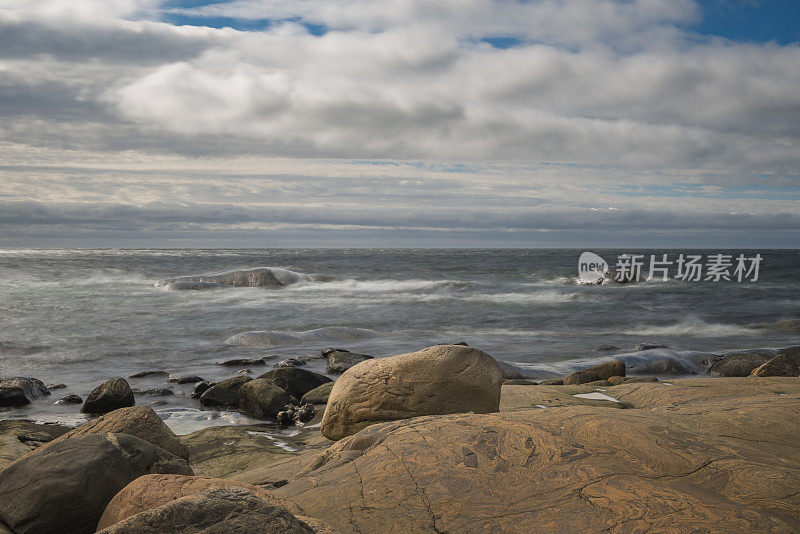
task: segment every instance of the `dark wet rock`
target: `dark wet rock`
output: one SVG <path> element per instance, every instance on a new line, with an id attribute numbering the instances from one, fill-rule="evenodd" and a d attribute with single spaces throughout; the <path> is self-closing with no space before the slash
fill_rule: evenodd
<path id="1" fill-rule="evenodd" d="M 141 378 L 155 376 L 164 376 L 168 375 L 168 371 L 158 370 L 148 370 L 144 371 L 138 372 L 129 376 L 129 378 Z"/>
<path id="2" fill-rule="evenodd" d="M 0 472 L 0 520 L 9 526 L 17 534 L 87 534 L 93 532 L 106 506 L 121 489 L 140 476 L 152 473 L 170 473 L 192 475 L 192 471 L 186 461 L 144 440 L 125 434 L 104 433 L 83 435 L 48 444 L 9 465 Z"/>
<path id="3" fill-rule="evenodd" d="M 234 374 L 238 375 L 242 375 L 245 376 L 252 373 L 253 372 L 249 369 L 241 369 Z"/>
<path id="4" fill-rule="evenodd" d="M 116 378 L 105 382 L 93 390 L 86 399 L 81 409 L 81 412 L 91 414 L 103 414 L 120 408 L 133 406 L 135 403 L 134 395 L 127 381 L 122 378 Z"/>
<path id="5" fill-rule="evenodd" d="M 0 407 L 17 407 L 27 405 L 38 399 L 51 394 L 48 389 L 40 380 L 34 378 L 20 377 L 0 377 Z"/>
<path id="6" fill-rule="evenodd" d="M 276 417 L 279 412 L 289 403 L 289 396 L 285 390 L 276 385 L 273 380 L 262 378 L 257 378 L 242 385 L 239 390 L 239 408 L 242 412 L 255 417 L 264 418 L 269 418 Z"/>
<path id="7" fill-rule="evenodd" d="M 326 355 L 326 372 L 330 374 L 340 374 L 342 373 L 351 367 L 363 361 L 374 358 L 372 356 L 364 354 L 355 353 L 348 351 L 340 351 L 336 351 L 328 352 Z"/>
<path id="8" fill-rule="evenodd" d="M 56 401 L 54 404 L 83 404 L 83 399 L 79 395 L 75 394 L 71 394 L 63 397 Z"/>
<path id="9" fill-rule="evenodd" d="M 191 394 L 191 398 L 195 398 L 199 399 L 205 391 L 206 391 L 211 387 L 217 383 L 211 383 L 207 381 L 202 381 L 195 384 L 193 390 Z"/>
<path id="10" fill-rule="evenodd" d="M 223 366 L 237 366 L 260 365 L 266 365 L 265 358 L 256 358 L 252 359 L 241 358 L 237 359 L 233 359 L 224 361 L 217 362 L 216 365 Z"/>
<path id="11" fill-rule="evenodd" d="M 751 372 L 751 376 L 760 377 L 797 377 L 800 373 L 798 366 L 792 358 L 786 354 L 782 354 L 773 358 L 756 368 Z"/>
<path id="12" fill-rule="evenodd" d="M 150 396 L 171 396 L 175 394 L 173 390 L 166 388 L 133 388 L 132 390 L 135 395 Z"/>
<path id="13" fill-rule="evenodd" d="M 239 389 L 247 382 L 253 379 L 245 376 L 239 376 L 222 381 L 206 390 L 200 397 L 200 403 L 207 406 L 226 407 L 239 407 Z"/>
<path id="14" fill-rule="evenodd" d="M 539 382 L 539 385 L 564 385 L 564 383 L 563 379 L 548 379 L 550 380 L 546 380 Z"/>
<path id="15" fill-rule="evenodd" d="M 719 360 L 713 363 L 710 369 L 711 376 L 734 377 L 742 377 L 749 376 L 754 370 L 774 357 L 774 355 L 766 352 L 755 351 L 753 352 L 728 354 L 724 356 Z"/>
<path id="16" fill-rule="evenodd" d="M 187 290 L 192 291 L 213 289 L 221 287 L 221 285 L 213 282 L 191 281 L 177 281 L 166 284 L 164 287 L 170 290 Z"/>
<path id="17" fill-rule="evenodd" d="M 67 385 L 63 383 L 59 383 L 55 384 L 49 384 L 45 387 L 49 390 L 62 389 L 68 388 L 67 387 Z"/>
<path id="18" fill-rule="evenodd" d="M 642 343 L 637 345 L 632 349 L 635 351 L 643 351 L 657 349 L 669 348 L 668 346 L 663 344 L 657 343 Z"/>
<path id="19" fill-rule="evenodd" d="M 502 378 L 497 362 L 488 354 L 475 348 L 456 345 L 439 345 L 411 353 L 384 358 L 367 360 L 345 372 L 335 383 L 331 392 L 321 425 L 321 433 L 329 439 L 338 440 L 377 422 L 409 418 L 423 415 L 470 412 L 483 413 L 498 411 Z"/>
<path id="20" fill-rule="evenodd" d="M 293 534 L 311 534 L 315 532 L 309 525 L 299 519 L 284 507 L 264 501 L 249 491 L 242 488 L 231 487 L 211 489 L 172 500 L 154 509 L 141 512 L 109 527 L 101 531 L 104 534 L 160 534 L 166 532 L 180 533 L 199 532 L 219 532 Z M 202 530 L 197 529 L 202 524 Z"/>
<path id="21" fill-rule="evenodd" d="M 305 366 L 308 362 L 294 358 L 290 358 L 281 361 L 274 365 L 274 367 L 281 368 L 294 367 L 298 367 Z"/>
<path id="22" fill-rule="evenodd" d="M 316 413 L 316 409 L 314 405 L 309 403 L 301 405 L 297 410 L 295 416 L 295 420 L 301 423 L 305 423 L 313 419 Z"/>
<path id="23" fill-rule="evenodd" d="M 613 376 L 626 376 L 626 368 L 624 362 L 617 360 L 607 362 L 582 370 L 574 372 L 564 378 L 563 383 L 566 385 L 575 385 L 602 380 L 606 380 Z"/>
<path id="24" fill-rule="evenodd" d="M 350 352 L 346 349 L 341 348 L 337 348 L 327 347 L 329 348 L 325 348 L 320 351 L 322 357 L 327 357 L 328 354 L 335 352 Z"/>
<path id="25" fill-rule="evenodd" d="M 331 381 L 331 379 L 323 375 L 299 368 L 288 367 L 269 371 L 259 376 L 259 378 L 266 378 L 272 380 L 290 395 L 298 399 L 302 398 L 304 394 L 321 385 Z"/>
<path id="26" fill-rule="evenodd" d="M 196 375 L 188 375 L 170 374 L 167 380 L 169 382 L 181 384 L 195 384 L 204 381 L 203 378 Z"/>
<path id="27" fill-rule="evenodd" d="M 298 273 L 281 268 L 265 267 L 258 267 L 249 269 L 228 271 L 212 275 L 184 276 L 167 279 L 162 279 L 155 282 L 155 287 L 162 287 L 167 286 L 176 289 L 204 289 L 216 286 L 251 287 L 281 287 L 302 281 L 325 282 L 338 280 L 333 276 Z"/>
<path id="28" fill-rule="evenodd" d="M 608 344 L 604 344 L 597 346 L 594 350 L 599 352 L 608 351 L 613 351 L 620 350 L 620 348 L 614 345 Z"/>
<path id="29" fill-rule="evenodd" d="M 503 380 L 503 385 L 537 385 L 537 382 L 532 381 L 527 379 L 505 379 L 507 380 Z"/>
<path id="30" fill-rule="evenodd" d="M 147 406 L 135 406 L 115 410 L 81 425 L 56 439 L 53 443 L 66 439 L 89 434 L 121 433 L 138 437 L 179 457 L 188 460 L 189 458 L 188 449 L 183 445 L 178 437 L 163 421 L 153 409 Z"/>
<path id="31" fill-rule="evenodd" d="M 303 395 L 300 401 L 304 404 L 310 403 L 311 404 L 326 404 L 332 388 L 335 382 L 327 382 L 317 387 Z"/>
<path id="32" fill-rule="evenodd" d="M 183 497 L 197 494 L 208 490 L 233 488 L 246 490 L 267 503 L 285 508 L 312 527 L 315 532 L 329 532 L 324 529 L 317 530 L 322 526 L 318 521 L 303 517 L 300 509 L 290 501 L 281 497 L 261 487 L 225 479 L 196 476 L 170 475 L 161 475 L 156 474 L 142 476 L 129 484 L 114 497 L 107 507 L 98 523 L 97 530 L 101 531 L 138 514 L 163 506 Z M 176 522 L 163 529 L 172 532 L 183 532 L 185 525 Z M 205 524 L 206 517 L 196 521 L 192 521 L 192 525 Z M 233 524 L 226 523 L 223 530 L 230 533 Z M 273 532 L 271 529 L 257 531 L 260 532 Z M 137 518 L 137 526 L 141 523 Z"/>

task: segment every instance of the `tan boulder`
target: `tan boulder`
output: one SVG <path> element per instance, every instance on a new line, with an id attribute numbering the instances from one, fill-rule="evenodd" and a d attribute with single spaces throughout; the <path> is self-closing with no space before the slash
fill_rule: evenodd
<path id="1" fill-rule="evenodd" d="M 189 460 L 189 451 L 181 442 L 177 435 L 165 424 L 152 408 L 145 406 L 135 406 L 115 410 L 88 422 L 70 431 L 50 443 L 54 443 L 77 436 L 90 434 L 122 433 L 134 436 L 149 442 L 183 459 Z"/>
<path id="2" fill-rule="evenodd" d="M 616 360 L 607 362 L 582 370 L 573 372 L 563 379 L 564 385 L 576 385 L 593 382 L 607 380 L 614 376 L 624 377 L 626 374 L 626 368 L 624 362 Z"/>
<path id="3" fill-rule="evenodd" d="M 251 492 L 241 488 L 215 488 L 178 498 L 153 509 L 143 511 L 99 532 L 106 534 L 147 534 L 178 533 L 192 534 L 233 533 L 310 534 L 315 532 L 310 526 L 296 517 L 284 507 L 264 501 Z"/>
<path id="4" fill-rule="evenodd" d="M 153 474 L 140 477 L 129 484 L 116 495 L 107 506 L 97 525 L 97 531 L 107 528 L 135 515 L 161 506 L 177 499 L 212 489 L 239 488 L 249 492 L 266 503 L 285 508 L 304 522 L 302 511 L 296 504 L 265 489 L 249 484 L 216 478 L 194 476 Z M 321 527 L 321 523 L 309 520 L 309 525 L 316 524 Z M 323 532 L 326 530 L 315 530 L 315 532 Z"/>
<path id="5" fill-rule="evenodd" d="M 335 383 L 331 391 L 321 425 L 322 434 L 332 440 L 337 440 L 354 433 L 372 424 L 423 415 L 472 412 L 483 413 L 498 411 L 502 379 L 499 365 L 489 354 L 472 347 L 457 345 L 438 345 L 415 352 L 386 358 L 366 360 L 346 370 Z"/>
<path id="6" fill-rule="evenodd" d="M 306 463 L 276 492 L 293 500 L 308 513 L 345 532 L 383 532 L 388 530 L 407 533 L 438 532 L 667 532 L 795 532 L 800 531 L 800 466 L 800 448 L 795 437 L 800 433 L 800 420 L 796 416 L 800 385 L 796 379 L 675 380 L 674 385 L 661 382 L 622 384 L 607 393 L 625 399 L 639 409 L 616 410 L 578 405 L 547 409 L 527 408 L 505 413 L 434 415 L 374 425 L 340 441 Z M 505 386 L 526 393 L 550 389 L 561 392 L 577 386 L 548 387 Z"/>

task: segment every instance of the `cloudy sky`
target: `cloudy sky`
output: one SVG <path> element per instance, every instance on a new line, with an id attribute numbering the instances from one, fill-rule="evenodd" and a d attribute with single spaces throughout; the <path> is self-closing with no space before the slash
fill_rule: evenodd
<path id="1" fill-rule="evenodd" d="M 795 0 L 351 0 L 0 0 L 0 247 L 250 247 L 339 246 L 800 247 L 800 3 Z"/>

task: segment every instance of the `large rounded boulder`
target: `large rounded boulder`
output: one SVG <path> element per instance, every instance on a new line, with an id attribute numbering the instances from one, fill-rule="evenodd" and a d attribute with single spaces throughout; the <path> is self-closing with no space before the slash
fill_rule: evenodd
<path id="1" fill-rule="evenodd" d="M 53 443 L 78 436 L 90 434 L 122 433 L 134 436 L 149 442 L 181 458 L 189 460 L 189 450 L 183 445 L 178 437 L 161 419 L 152 408 L 145 406 L 135 406 L 115 410 L 75 428 L 52 442 Z"/>
<path id="2" fill-rule="evenodd" d="M 0 407 L 17 407 L 30 404 L 34 400 L 45 396 L 50 395 L 50 391 L 39 379 L 23 377 L 4 377 L 0 379 Z"/>
<path id="3" fill-rule="evenodd" d="M 148 442 L 130 435 L 108 433 L 82 435 L 45 446 L 7 466 L 0 473 L 0 522 L 5 523 L 17 534 L 80 534 L 93 532 L 106 506 L 121 489 L 140 476 L 153 473 L 194 474 L 187 462 Z"/>
<path id="4" fill-rule="evenodd" d="M 239 389 L 246 383 L 253 379 L 245 376 L 238 376 L 220 382 L 209 388 L 200 396 L 200 401 L 202 405 L 211 406 L 222 407 L 226 408 L 239 406 Z"/>
<path id="5" fill-rule="evenodd" d="M 85 401 L 80 411 L 89 414 L 104 414 L 120 408 L 133 406 L 135 403 L 134 394 L 127 381 L 123 378 L 114 378 L 103 383 L 92 391 Z"/>
<path id="6" fill-rule="evenodd" d="M 210 490 L 236 488 L 249 492 L 266 503 L 286 509 L 313 528 L 317 532 L 326 532 L 319 521 L 303 517 L 301 509 L 290 501 L 263 488 L 245 483 L 217 478 L 194 476 L 153 474 L 140 477 L 129 484 L 116 495 L 107 506 L 97 525 L 97 531 L 102 530 L 144 512 L 158 508 L 178 499 Z"/>
<path id="7" fill-rule="evenodd" d="M 498 411 L 502 380 L 500 368 L 494 358 L 476 348 L 458 345 L 438 345 L 415 352 L 386 358 L 366 360 L 345 371 L 332 388 L 321 425 L 322 434 L 333 440 L 338 440 L 373 424 L 425 415 L 473 412 L 486 413 Z"/>

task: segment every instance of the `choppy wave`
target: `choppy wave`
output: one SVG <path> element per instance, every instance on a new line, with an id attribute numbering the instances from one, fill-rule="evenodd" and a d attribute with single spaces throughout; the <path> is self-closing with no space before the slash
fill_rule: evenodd
<path id="1" fill-rule="evenodd" d="M 237 334 L 225 340 L 225 344 L 250 348 L 264 348 L 297 344 L 314 341 L 319 342 L 351 341 L 371 338 L 378 335 L 377 331 L 361 328 L 337 326 L 331 326 L 300 332 L 272 331 L 250 331 Z"/>
<path id="2" fill-rule="evenodd" d="M 638 336 L 681 336 L 704 337 L 743 336 L 750 336 L 758 334 L 758 330 L 746 326 L 730 324 L 709 323 L 697 318 L 689 318 L 671 325 L 641 325 L 631 329 L 621 332 L 626 335 Z"/>

